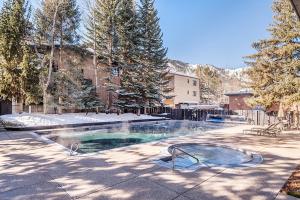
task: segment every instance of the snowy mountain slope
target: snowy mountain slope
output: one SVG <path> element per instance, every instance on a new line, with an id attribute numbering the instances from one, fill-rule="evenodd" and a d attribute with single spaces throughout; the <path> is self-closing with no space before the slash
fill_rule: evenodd
<path id="1" fill-rule="evenodd" d="M 193 69 L 190 64 L 182 62 L 183 61 L 172 60 L 168 60 L 168 65 L 170 70 L 176 72 L 192 73 L 193 73 Z"/>
<path id="2" fill-rule="evenodd" d="M 246 83 L 248 79 L 246 73 L 247 68 L 243 68 L 229 69 L 217 67 L 212 65 L 204 64 L 191 64 L 180 61 L 174 60 L 169 60 L 168 64 L 171 71 L 183 72 L 184 73 L 189 74 L 193 73 L 194 75 L 194 70 L 198 67 L 207 67 L 211 70 L 215 72 L 220 78 L 222 83 L 222 88 L 223 92 L 238 91 L 244 88 Z"/>
<path id="3" fill-rule="evenodd" d="M 169 59 L 169 60 L 168 64 L 170 69 L 176 71 L 180 72 L 193 73 L 194 70 L 198 67 L 207 67 L 214 71 L 216 71 L 221 77 L 234 78 L 242 79 L 246 78 L 246 74 L 245 73 L 248 68 L 247 67 L 243 68 L 239 68 L 231 69 L 222 68 L 207 64 L 191 64 L 180 61 L 174 60 Z"/>

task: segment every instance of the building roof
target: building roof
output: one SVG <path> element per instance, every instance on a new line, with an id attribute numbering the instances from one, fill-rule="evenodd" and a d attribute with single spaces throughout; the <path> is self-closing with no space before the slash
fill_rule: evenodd
<path id="1" fill-rule="evenodd" d="M 240 91 L 236 92 L 232 92 L 226 93 L 223 95 L 230 96 L 253 96 L 253 93 L 250 91 Z"/>
<path id="2" fill-rule="evenodd" d="M 300 19 L 300 0 L 290 0 L 297 14 L 299 19 Z"/>
<path id="3" fill-rule="evenodd" d="M 169 73 L 175 75 L 187 77 L 192 78 L 199 79 L 195 74 L 189 73 L 179 72 L 171 69 Z"/>
<path id="4" fill-rule="evenodd" d="M 93 51 L 93 50 L 82 45 L 65 44 L 64 47 L 65 48 L 69 50 L 75 51 L 75 52 L 87 54 L 92 55 Z M 50 49 L 52 45 L 48 43 L 45 42 L 35 43 L 34 42 L 30 40 L 26 40 L 26 44 L 32 47 L 36 46 L 37 48 Z M 61 47 L 59 43 L 55 43 L 54 46 L 56 49 Z"/>
<path id="5" fill-rule="evenodd" d="M 199 102 L 197 101 L 184 101 L 182 102 L 177 103 L 179 104 L 199 104 Z"/>

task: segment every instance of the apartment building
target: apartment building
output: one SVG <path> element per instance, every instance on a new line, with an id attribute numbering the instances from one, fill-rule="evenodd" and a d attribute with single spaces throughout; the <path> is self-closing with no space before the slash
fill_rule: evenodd
<path id="1" fill-rule="evenodd" d="M 165 105 L 172 107 L 175 107 L 176 104 L 183 103 L 199 103 L 200 95 L 199 83 L 199 79 L 193 74 L 184 73 L 175 71 L 176 70 L 171 70 L 169 74 L 170 80 L 169 87 L 173 89 L 171 93 L 167 95 L 173 97 L 164 101 Z M 80 63 L 82 63 L 82 70 L 86 78 L 91 80 L 95 86 L 97 82 L 97 93 L 100 98 L 102 102 L 107 103 L 108 99 L 108 94 L 106 90 L 105 83 L 105 78 L 107 75 L 103 69 L 101 71 L 101 65 L 97 72 L 97 77 L 95 70 L 93 66 L 93 61 L 91 52 L 81 49 L 80 53 L 79 51 L 72 49 L 68 49 L 64 51 L 64 55 L 66 61 L 65 65 L 67 65 L 69 60 L 80 59 Z M 113 79 L 116 85 L 120 84 L 120 77 L 117 71 Z M 117 96 L 113 96 L 113 101 L 117 100 Z M 55 60 L 58 60 L 57 54 Z M 103 65 L 102 68 L 106 68 Z"/>
<path id="2" fill-rule="evenodd" d="M 68 70 L 72 69 L 75 65 L 81 70 L 83 74 L 85 79 L 90 80 L 92 84 L 96 86 L 96 91 L 97 95 L 101 100 L 104 104 L 108 104 L 109 98 L 109 94 L 106 89 L 106 84 L 108 75 L 106 70 L 106 66 L 98 64 L 96 70 L 93 63 L 93 54 L 91 50 L 71 45 L 65 45 L 61 57 L 64 57 L 60 62 L 59 45 L 55 46 L 53 65 L 53 71 L 63 72 L 64 70 L 68 75 Z M 38 45 L 38 50 L 41 54 L 45 54 L 50 52 L 51 48 L 49 45 L 43 45 Z M 52 104 L 53 98 L 49 93 L 48 99 L 49 105 L 47 108 L 49 113 L 55 113 L 55 108 L 54 110 L 55 105 Z M 12 105 L 14 112 L 20 112 L 24 109 L 20 102 L 17 102 Z M 120 79 L 119 74 L 120 73 L 116 72 L 114 77 L 112 77 L 113 83 L 117 85 L 120 84 Z M 42 105 L 35 105 L 31 112 L 42 112 Z M 113 102 L 118 98 L 114 93 L 111 98 Z M 26 106 L 25 110 L 28 110 L 28 106 Z M 33 49 L 33 45 L 31 43 L 32 47 Z"/>
<path id="3" fill-rule="evenodd" d="M 96 92 L 99 97 L 103 103 L 108 103 L 108 93 L 106 89 L 106 81 L 107 83 L 106 77 L 108 77 L 108 74 L 106 70 L 106 66 L 98 63 L 97 68 L 96 70 L 93 63 L 93 55 L 91 51 L 91 50 L 78 47 L 74 46 L 68 46 L 70 47 L 65 47 L 63 52 L 62 53 L 63 60 L 62 67 L 63 69 L 58 70 L 63 70 L 65 69 L 63 68 L 68 68 L 72 67 L 72 65 L 76 63 L 78 65 L 77 67 L 81 68 L 82 71 L 85 78 L 91 80 L 94 86 L 95 84 L 96 87 Z M 121 84 L 120 83 L 119 72 L 118 74 L 117 70 L 112 78 L 112 81 L 117 85 Z M 58 66 L 59 58 L 59 51 L 55 51 L 54 60 L 55 67 L 56 66 Z M 112 96 L 114 102 L 117 97 L 114 94 L 113 98 Z"/>
<path id="4" fill-rule="evenodd" d="M 164 100 L 164 104 L 171 107 L 175 107 L 177 104 L 182 103 L 199 103 L 200 97 L 199 79 L 195 75 L 181 72 L 178 72 L 171 70 L 169 74 L 170 79 L 169 86 L 169 87 L 173 89 L 168 95 L 173 97 L 171 98 Z"/>
<path id="5" fill-rule="evenodd" d="M 105 70 L 105 65 L 99 65 L 96 71 L 93 62 L 93 58 L 91 50 L 85 49 L 79 47 L 73 46 L 65 46 L 61 56 L 64 58 L 61 64 L 62 67 L 59 68 L 59 45 L 54 54 L 54 70 L 58 70 L 61 71 L 70 69 L 75 63 L 80 67 L 83 73 L 85 78 L 92 81 L 93 85 L 97 86 L 96 92 L 99 97 L 103 103 L 108 104 L 109 95 L 106 89 L 106 79 L 104 78 L 108 76 Z M 163 101 L 166 106 L 175 107 L 176 104 L 183 103 L 199 103 L 200 97 L 199 78 L 192 74 L 185 73 L 172 70 L 168 73 L 170 78 L 169 87 L 173 89 L 168 95 L 173 97 Z M 113 78 L 113 82 L 119 86 L 120 82 L 119 72 L 116 72 Z M 44 45 L 39 47 L 39 51 L 44 52 L 50 51 L 50 46 Z M 114 94 L 112 98 L 113 103 L 117 99 L 117 95 Z M 49 105 L 48 109 L 49 113 L 55 112 Z M 49 100 L 51 101 L 51 97 Z"/>

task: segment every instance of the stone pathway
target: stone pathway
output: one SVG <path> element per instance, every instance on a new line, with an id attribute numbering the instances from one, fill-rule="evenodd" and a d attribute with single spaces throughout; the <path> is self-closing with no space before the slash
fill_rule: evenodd
<path id="1" fill-rule="evenodd" d="M 39 141 L 27 132 L 0 132 L 0 200 L 55 199 L 61 200 L 70 199 L 97 199 L 102 200 L 106 199 L 165 200 L 203 200 L 214 199 L 243 200 L 292 199 L 294 198 L 279 193 L 281 188 L 294 169 L 300 162 L 300 134 L 291 133 L 274 138 L 260 136 L 244 135 L 240 132 L 247 126 L 241 126 L 212 131 L 209 133 L 170 139 L 163 141 L 137 145 L 103 152 L 93 156 L 77 157 L 71 157 L 63 152 L 57 144 L 46 144 Z M 183 142 L 213 143 L 257 152 L 263 154 L 264 162 L 256 167 L 242 168 L 203 168 L 194 172 L 185 173 L 171 170 L 153 164 L 152 158 L 161 155 L 161 150 L 173 144 Z"/>

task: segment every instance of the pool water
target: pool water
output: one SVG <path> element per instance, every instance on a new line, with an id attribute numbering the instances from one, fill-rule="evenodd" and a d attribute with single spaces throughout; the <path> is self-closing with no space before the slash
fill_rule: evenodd
<path id="1" fill-rule="evenodd" d="M 262 156 L 253 152 L 244 151 L 244 150 L 229 148 L 231 147 L 221 146 L 209 145 L 193 143 L 184 143 L 180 144 L 176 144 L 169 147 L 168 152 L 173 156 L 168 156 L 155 161 L 158 164 L 165 167 L 174 169 L 179 170 L 189 170 L 193 171 L 203 167 L 213 167 L 217 166 L 228 167 L 245 167 L 254 166 L 262 162 L 263 160 Z"/>
<path id="2" fill-rule="evenodd" d="M 42 135 L 53 141 L 54 141 L 68 148 L 70 148 L 72 144 L 79 144 L 78 153 L 90 153 L 121 147 L 160 140 L 190 134 L 201 133 L 205 131 L 227 127 L 233 125 L 225 124 L 217 124 L 201 122 L 188 121 L 166 120 L 167 121 L 162 121 L 131 123 L 130 124 L 126 123 L 114 125 L 99 126 L 82 129 L 83 128 L 55 131 L 46 131 L 38 132 L 38 134 Z"/>
<path id="3" fill-rule="evenodd" d="M 123 132 L 115 132 L 111 133 L 103 131 L 89 131 L 85 132 L 81 132 L 80 134 L 70 135 L 63 135 L 59 137 L 51 138 L 50 139 L 55 141 L 69 148 L 72 143 L 79 143 L 79 153 L 88 153 L 115 148 L 127 146 L 135 144 L 144 143 L 163 139 L 168 137 L 167 135 L 162 133 L 156 134 L 131 133 Z"/>
<path id="4" fill-rule="evenodd" d="M 247 154 L 242 151 L 226 147 L 218 146 L 213 146 L 194 144 L 184 144 L 180 145 L 176 145 L 172 146 L 169 148 L 169 152 L 171 153 L 173 149 L 171 149 L 175 146 L 194 156 L 198 159 L 200 163 L 204 163 L 208 165 L 235 165 L 248 162 L 252 159 L 251 155 Z M 185 156 L 180 156 L 187 158 L 186 154 Z M 192 158 L 188 157 L 189 161 Z M 195 162 L 195 160 L 192 161 Z"/>

